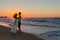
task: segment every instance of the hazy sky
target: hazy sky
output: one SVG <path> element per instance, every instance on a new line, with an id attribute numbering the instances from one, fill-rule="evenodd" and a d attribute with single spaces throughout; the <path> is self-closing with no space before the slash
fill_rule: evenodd
<path id="1" fill-rule="evenodd" d="M 22 13 L 22 17 L 60 17 L 60 0 L 0 0 L 0 16 L 3 15 L 3 14 L 8 16 L 9 15 L 10 16 L 17 12 L 17 14 L 20 10 Z"/>

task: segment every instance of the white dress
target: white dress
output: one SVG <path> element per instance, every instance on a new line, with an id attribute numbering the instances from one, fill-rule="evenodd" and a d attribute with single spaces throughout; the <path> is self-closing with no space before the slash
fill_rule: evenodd
<path id="1" fill-rule="evenodd" d="M 18 25 L 18 20 L 16 20 L 16 24 L 14 20 L 11 30 L 12 33 L 16 33 Z"/>

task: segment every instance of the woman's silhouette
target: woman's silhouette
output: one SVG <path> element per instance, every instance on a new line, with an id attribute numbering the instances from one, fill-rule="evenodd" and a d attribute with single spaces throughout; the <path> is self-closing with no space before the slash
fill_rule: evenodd
<path id="1" fill-rule="evenodd" d="M 12 25 L 11 32 L 16 33 L 17 29 L 18 23 L 17 13 L 16 12 L 13 16 L 14 20 L 15 19 Z"/>

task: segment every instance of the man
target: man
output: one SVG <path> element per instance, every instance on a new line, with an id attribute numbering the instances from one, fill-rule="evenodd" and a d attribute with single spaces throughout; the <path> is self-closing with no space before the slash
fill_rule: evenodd
<path id="1" fill-rule="evenodd" d="M 21 33 L 21 12 L 19 12 L 18 17 L 18 28 Z"/>

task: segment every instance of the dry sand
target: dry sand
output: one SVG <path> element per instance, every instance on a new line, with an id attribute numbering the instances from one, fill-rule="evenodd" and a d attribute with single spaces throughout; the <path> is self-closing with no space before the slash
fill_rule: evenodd
<path id="1" fill-rule="evenodd" d="M 15 33 L 11 33 L 10 30 L 12 29 L 1 25 L 0 26 L 0 40 L 45 40 L 41 38 L 38 38 L 34 35 L 27 33 L 23 32 L 19 33 L 20 32 Z"/>

